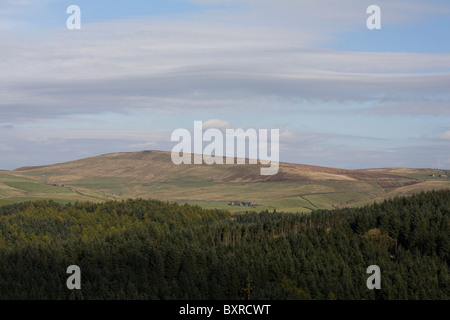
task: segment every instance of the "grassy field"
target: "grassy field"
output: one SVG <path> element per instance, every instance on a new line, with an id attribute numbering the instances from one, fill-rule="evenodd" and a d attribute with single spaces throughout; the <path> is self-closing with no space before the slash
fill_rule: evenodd
<path id="1" fill-rule="evenodd" d="M 157 199 L 182 203 L 196 204 L 205 208 L 217 208 L 237 212 L 269 210 L 304 213 L 313 210 L 358 206 L 396 196 L 409 195 L 417 192 L 450 188 L 449 171 L 433 169 L 406 169 L 398 168 L 355 170 L 348 170 L 280 163 L 279 173 L 273 176 L 260 176 L 258 165 L 183 165 L 177 166 L 171 163 L 169 152 L 145 151 L 144 152 L 111 154 L 65 163 L 39 167 L 22 168 L 11 171 L 0 171 L 0 205 L 28 200 L 51 199 L 63 203 L 71 201 L 101 201 L 132 198 Z M 257 205 L 253 207 L 228 206 L 231 201 L 253 202 Z"/>

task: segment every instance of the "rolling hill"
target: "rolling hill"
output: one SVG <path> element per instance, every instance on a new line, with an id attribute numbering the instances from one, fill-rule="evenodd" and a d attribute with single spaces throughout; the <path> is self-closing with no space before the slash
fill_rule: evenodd
<path id="1" fill-rule="evenodd" d="M 206 208 L 221 208 L 236 212 L 253 209 L 243 206 L 230 206 L 229 202 L 253 202 L 256 206 L 253 210 L 276 209 L 280 211 L 305 212 L 320 208 L 328 209 L 349 206 L 356 206 L 400 195 L 409 195 L 417 192 L 450 188 L 449 171 L 433 169 L 406 169 L 398 168 L 355 170 L 349 170 L 288 163 L 280 163 L 278 174 L 271 176 L 261 176 L 259 165 L 173 165 L 169 152 L 157 151 L 142 151 L 138 152 L 108 154 L 64 163 L 35 167 L 25 167 L 10 171 L 0 171 L 0 204 L 39 199 L 51 199 L 61 202 L 87 200 L 96 202 L 114 199 L 141 198 L 152 198 L 183 203 L 197 204 Z"/>

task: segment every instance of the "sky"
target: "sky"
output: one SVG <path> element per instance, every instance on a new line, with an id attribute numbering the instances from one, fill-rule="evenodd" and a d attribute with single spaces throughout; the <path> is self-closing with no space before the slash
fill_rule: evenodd
<path id="1" fill-rule="evenodd" d="M 176 143 L 170 140 L 172 131 L 179 128 L 193 129 L 194 121 L 203 121 L 206 128 L 280 129 L 280 161 L 350 169 L 396 167 L 450 169 L 450 2 L 446 0 L 370 0 L 324 1 L 310 0 L 167 0 L 163 1 L 63 0 L 0 0 L 0 169 L 8 170 L 24 166 L 52 164 L 108 153 L 147 150 L 171 150 Z M 374 4 L 381 8 L 381 30 L 369 30 L 366 25 L 368 7 Z M 69 30 L 66 26 L 69 5 L 79 5 L 81 12 L 81 30 Z"/>

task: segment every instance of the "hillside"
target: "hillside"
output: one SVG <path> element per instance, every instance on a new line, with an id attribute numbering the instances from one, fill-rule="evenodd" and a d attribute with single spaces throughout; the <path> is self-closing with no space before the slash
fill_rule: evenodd
<path id="1" fill-rule="evenodd" d="M 155 151 L 142 151 L 138 152 L 108 154 L 64 163 L 35 167 L 25 167 L 10 171 L 0 171 L 0 204 L 6 204 L 25 200 L 50 199 L 61 202 L 80 200 L 100 201 L 131 198 L 152 198 L 185 203 L 198 204 L 206 208 L 220 208 L 235 211 L 249 210 L 248 207 L 228 206 L 231 201 L 252 202 L 257 205 L 256 210 L 273 209 L 296 212 L 307 212 L 319 208 L 328 209 L 349 206 L 355 206 L 399 195 L 408 195 L 422 191 L 450 188 L 449 172 L 441 170 L 427 169 L 391 169 L 346 170 L 281 162 L 279 172 L 272 176 L 262 176 L 258 165 L 173 165 L 169 152 Z"/>

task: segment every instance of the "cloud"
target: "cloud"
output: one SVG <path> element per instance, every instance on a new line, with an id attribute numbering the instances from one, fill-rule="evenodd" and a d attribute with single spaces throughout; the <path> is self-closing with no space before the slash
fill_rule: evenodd
<path id="1" fill-rule="evenodd" d="M 1 0 L 0 3 L 0 8 L 4 10 L 6 9 L 15 8 L 21 8 L 24 6 L 28 6 L 32 5 L 35 1 L 31 0 Z"/>
<path id="2" fill-rule="evenodd" d="M 5 34 L 0 55 L 0 93 L 2 97 L 0 102 L 1 122 L 23 122 L 86 114 L 101 114 L 106 112 L 127 113 L 142 110 L 165 110 L 183 115 L 183 110 L 197 111 L 226 108 L 235 112 L 244 109 L 270 113 L 274 106 L 284 105 L 299 110 L 316 110 L 321 104 L 359 102 L 372 101 L 376 107 L 363 112 L 408 114 L 408 103 L 415 104 L 413 114 L 447 114 L 449 97 L 446 85 L 450 79 L 450 54 L 378 53 L 345 52 L 320 48 L 316 45 L 315 28 L 307 24 L 301 28 L 285 26 L 246 25 L 241 22 L 229 23 L 209 20 L 175 21 L 158 19 L 84 25 L 82 33 L 71 33 L 66 30 L 39 35 L 22 33 Z M 346 14 L 342 7 L 335 15 Z M 442 70 L 444 73 L 433 73 L 429 70 Z M 297 6 L 292 2 L 287 3 L 291 6 Z"/>
<path id="3" fill-rule="evenodd" d="M 188 0 L 190 2 L 202 5 L 217 5 L 233 7 L 240 6 L 245 13 L 247 19 L 251 18 L 265 20 L 266 24 L 272 22 L 289 24 L 296 23 L 304 25 L 322 26 L 340 28 L 353 24 L 357 24 L 361 22 L 361 15 L 366 18 L 366 10 L 370 3 L 357 0 L 350 0 L 338 2 L 333 0 L 322 0 L 319 5 L 316 0 L 281 0 L 277 1 L 267 0 Z M 419 0 L 400 1 L 378 0 L 377 3 L 382 9 L 383 15 L 383 19 L 391 23 L 403 23 L 422 19 L 426 16 L 439 14 L 444 15 L 448 14 L 450 11 L 448 4 L 441 1 L 430 1 L 426 3 Z M 268 15 L 273 19 L 267 20 Z"/>
<path id="4" fill-rule="evenodd" d="M 273 127 L 271 121 L 301 122 L 301 115 L 317 113 L 317 122 L 308 125 L 317 126 L 317 132 L 281 132 L 284 161 L 317 163 L 348 167 L 367 161 L 367 165 L 388 164 L 391 160 L 400 165 L 400 154 L 412 163 L 415 157 L 412 149 L 387 149 L 392 145 L 386 142 L 384 150 L 374 149 L 371 144 L 377 137 L 365 137 L 361 132 L 346 136 L 327 131 L 329 124 L 321 122 L 320 115 L 383 117 L 393 115 L 450 117 L 450 97 L 447 90 L 450 79 L 450 54 L 434 54 L 340 51 L 323 48 L 322 44 L 340 33 L 365 27 L 367 5 L 359 1 L 334 2 L 330 1 L 269 1 L 265 0 L 219 1 L 197 1 L 211 7 L 208 13 L 191 13 L 183 16 L 84 24 L 81 32 L 69 32 L 64 27 L 64 20 L 60 29 L 16 30 L 10 26 L 11 32 L 2 33 L 2 49 L 0 53 L 0 128 L 3 134 L 0 147 L 14 150 L 0 164 L 8 167 L 40 161 L 50 163 L 82 155 L 140 148 L 170 149 L 166 132 L 154 133 L 136 130 L 132 125 L 109 123 L 105 115 L 116 114 L 143 118 L 174 117 L 174 124 L 195 119 L 209 119 L 203 126 L 221 128 L 231 125 Z M 433 16 L 449 14 L 449 7 L 441 2 L 399 1 L 380 1 L 385 25 L 403 24 Z M 56 131 L 48 128 L 50 123 L 65 127 L 74 117 L 85 118 L 93 119 L 90 129 L 100 123 L 110 129 L 62 130 Z M 11 23 L 13 9 L 9 10 L 8 17 L 6 24 Z M 0 1 L 0 5 L 12 6 L 13 1 Z M 428 155 L 443 154 L 436 147 Z M 425 164 L 425 156 L 416 161 Z M 448 140 L 447 131 L 440 139 Z M 359 147 L 366 140 L 368 148 Z"/>
<path id="5" fill-rule="evenodd" d="M 444 140 L 450 140 L 450 130 L 443 133 L 443 134 L 439 136 L 439 139 Z"/>
<path id="6" fill-rule="evenodd" d="M 274 74 L 262 72 L 243 72 L 231 71 L 231 66 L 228 72 L 206 71 L 193 71 L 189 73 L 182 71 L 173 71 L 166 74 L 93 80 L 59 81 L 23 82 L 19 84 L 3 84 L 9 90 L 4 93 L 0 106 L 3 122 L 32 121 L 39 119 L 50 119 L 64 116 L 86 114 L 101 114 L 107 112 L 124 113 L 137 112 L 144 110 L 164 110 L 178 114 L 206 110 L 228 110 L 233 113 L 244 109 L 266 113 L 283 112 L 273 108 L 282 105 L 298 111 L 312 110 L 317 113 L 324 109 L 320 105 L 352 105 L 370 102 L 373 108 L 360 108 L 353 112 L 371 114 L 421 114 L 448 115 L 450 101 L 447 91 L 446 83 L 450 83 L 450 74 L 428 75 L 356 74 L 324 72 L 313 72 L 298 74 Z M 343 112 L 337 108 L 335 112 Z"/>
<path id="7" fill-rule="evenodd" d="M 345 52 L 320 48 L 320 41 L 330 36 L 331 29 L 343 28 L 360 20 L 360 2 L 352 1 L 336 4 L 328 0 L 319 6 L 313 1 L 245 1 L 228 2 L 199 1 L 204 4 L 231 4 L 225 10 L 208 18 L 196 12 L 195 19 L 175 20 L 161 18 L 149 20 L 121 21 L 83 25 L 83 31 L 78 33 L 65 30 L 50 30 L 42 34 L 13 32 L 4 35 L 0 57 L 0 93 L 2 97 L 0 102 L 1 122 L 32 122 L 83 114 L 123 113 L 164 110 L 176 114 L 227 109 L 234 113 L 244 109 L 272 114 L 275 108 L 286 105 L 290 110 L 323 112 L 322 105 L 372 102 L 373 107 L 356 112 L 379 114 L 447 114 L 449 98 L 446 85 L 450 79 L 450 54 L 378 53 Z M 414 1 L 397 5 L 388 2 L 382 3 L 389 18 L 391 9 L 398 15 L 416 15 L 421 12 L 437 13 L 437 5 Z M 259 20 L 267 22 L 270 15 L 273 25 L 259 24 Z M 235 18 L 231 20 L 214 19 L 218 16 Z M 317 26 L 324 21 L 326 30 Z M 234 9 L 234 5 L 242 6 L 240 10 Z M 431 73 L 440 69 L 443 73 Z M 335 26 L 329 30 L 328 25 Z"/>
<path id="8" fill-rule="evenodd" d="M 41 0 L 37 1 L 31 0 L 0 0 L 0 31 L 7 32 L 13 32 L 18 29 L 24 30 L 30 26 L 30 21 L 41 14 L 43 9 L 56 0 Z"/>
<path id="9" fill-rule="evenodd" d="M 228 128 L 230 128 L 230 123 L 227 121 L 225 121 L 217 119 L 211 119 L 204 122 L 203 123 L 203 129 L 215 128 L 220 130 L 224 130 Z"/>

